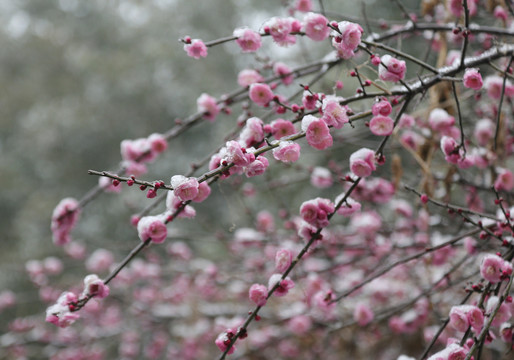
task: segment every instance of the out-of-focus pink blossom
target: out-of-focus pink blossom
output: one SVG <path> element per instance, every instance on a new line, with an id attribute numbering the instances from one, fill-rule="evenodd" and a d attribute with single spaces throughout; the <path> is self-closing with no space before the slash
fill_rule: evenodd
<path id="1" fill-rule="evenodd" d="M 266 305 L 268 293 L 268 288 L 264 285 L 258 284 L 254 284 L 250 287 L 249 292 L 249 296 L 250 300 L 256 304 L 258 306 L 262 306 Z"/>
<path id="2" fill-rule="evenodd" d="M 246 28 L 239 28 L 234 30 L 233 35 L 237 37 L 236 42 L 240 47 L 244 53 L 249 53 L 257 51 L 261 46 L 261 35 L 253 30 Z"/>
<path id="3" fill-rule="evenodd" d="M 368 305 L 364 304 L 358 304 L 355 308 L 353 316 L 355 321 L 361 326 L 364 326 L 372 322 L 374 318 L 374 314 L 370 307 Z"/>
<path id="4" fill-rule="evenodd" d="M 312 0 L 296 0 L 294 4 L 294 8 L 298 11 L 304 12 L 308 12 L 312 10 Z"/>
<path id="5" fill-rule="evenodd" d="M 494 186 L 496 190 L 501 191 L 509 191 L 513 189 L 514 187 L 514 175 L 511 170 L 503 168 L 498 168 L 497 171 L 497 177 L 494 183 Z"/>
<path id="6" fill-rule="evenodd" d="M 197 100 L 197 104 L 198 112 L 203 114 L 204 118 L 211 122 L 214 122 L 216 118 L 220 111 L 220 108 L 215 98 L 205 93 L 203 93 Z"/>
<path id="7" fill-rule="evenodd" d="M 250 85 L 249 92 L 249 96 L 252 101 L 259 106 L 265 106 L 269 104 L 269 102 L 273 100 L 274 95 L 269 85 L 261 83 L 255 83 Z"/>
<path id="8" fill-rule="evenodd" d="M 347 197 L 346 199 L 337 211 L 337 213 L 343 216 L 347 217 L 361 210 L 361 204 L 350 197 Z M 339 203 L 345 194 L 344 193 L 335 198 L 335 204 Z"/>
<path id="9" fill-rule="evenodd" d="M 74 304 L 78 301 L 77 297 L 74 293 L 68 292 L 63 292 L 55 304 L 47 308 L 46 313 L 46 321 L 62 328 L 67 327 L 76 321 L 80 316 L 79 314 L 71 311 L 75 308 Z"/>
<path id="10" fill-rule="evenodd" d="M 85 265 L 87 270 L 93 272 L 102 272 L 108 270 L 110 266 L 114 263 L 114 257 L 112 253 L 108 250 L 100 248 L 94 251 L 89 257 L 86 261 Z"/>
<path id="11" fill-rule="evenodd" d="M 245 69 L 241 71 L 240 71 L 238 75 L 238 84 L 243 87 L 244 87 L 248 86 L 254 83 L 258 83 L 263 81 L 264 79 L 259 73 L 258 71 L 251 69 Z"/>
<path id="12" fill-rule="evenodd" d="M 240 136 L 240 140 L 248 147 L 254 146 L 256 147 L 263 141 L 264 137 L 263 124 L 262 120 L 256 117 L 250 117 L 246 122 L 245 126 L 241 132 Z"/>
<path id="13" fill-rule="evenodd" d="M 102 299 L 108 296 L 110 291 L 108 286 L 104 284 L 104 283 L 96 274 L 92 274 L 85 277 L 84 282 L 84 289 L 83 296 L 93 295 L 98 298 Z"/>
<path id="14" fill-rule="evenodd" d="M 300 29 L 294 29 L 299 26 L 295 25 L 296 19 L 288 18 L 273 17 L 264 23 L 264 31 L 270 34 L 276 43 L 281 46 L 287 46 L 292 45 L 296 43 L 296 37 L 290 33 Z"/>
<path id="15" fill-rule="evenodd" d="M 482 88 L 483 84 L 482 78 L 480 72 L 479 74 L 479 69 L 475 68 L 467 68 L 465 71 L 463 78 L 463 84 L 466 88 L 470 88 L 474 90 L 478 90 Z"/>
<path id="16" fill-rule="evenodd" d="M 274 274 L 269 278 L 268 287 L 268 291 L 271 291 L 278 283 L 278 285 L 274 292 L 273 293 L 275 296 L 280 297 L 287 295 L 290 289 L 294 288 L 295 284 L 289 277 L 287 277 L 283 280 L 281 279 L 282 275 L 280 274 Z"/>
<path id="17" fill-rule="evenodd" d="M 275 261 L 275 268 L 277 272 L 282 273 L 286 271 L 289 267 L 291 265 L 292 259 L 292 255 L 293 257 L 291 250 L 287 249 L 281 249 L 276 252 Z"/>
<path id="18" fill-rule="evenodd" d="M 323 15 L 314 13 L 308 13 L 304 18 L 304 23 L 303 28 L 306 36 L 315 41 L 322 41 L 326 39 L 329 35 L 331 29 L 327 26 L 328 20 Z"/>
<path id="19" fill-rule="evenodd" d="M 59 202 L 59 203 L 54 210 L 52 215 L 51 226 L 54 244 L 61 246 L 70 243 L 72 239 L 70 233 L 78 221 L 81 211 L 77 200 L 73 198 L 65 198 Z"/>
<path id="20" fill-rule="evenodd" d="M 273 71 L 275 75 L 280 77 L 281 81 L 286 85 L 290 85 L 293 81 L 294 80 L 294 76 L 289 66 L 284 63 L 280 62 L 276 62 L 273 67 Z"/>
<path id="21" fill-rule="evenodd" d="M 430 127 L 433 131 L 440 132 L 446 135 L 448 131 L 455 123 L 455 117 L 451 116 L 444 110 L 440 108 L 436 108 L 430 112 L 428 122 Z"/>
<path id="22" fill-rule="evenodd" d="M 331 186 L 332 186 L 333 182 L 332 174 L 329 169 L 322 167 L 315 167 L 312 172 L 311 175 L 310 180 L 312 185 L 319 188 L 327 188 Z"/>

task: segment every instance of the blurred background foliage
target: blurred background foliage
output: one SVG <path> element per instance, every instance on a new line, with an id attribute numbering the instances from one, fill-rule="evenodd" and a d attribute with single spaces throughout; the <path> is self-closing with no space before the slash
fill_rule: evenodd
<path id="1" fill-rule="evenodd" d="M 237 88 L 237 73 L 245 67 L 259 65 L 263 58 L 281 59 L 291 65 L 319 59 L 330 47 L 308 49 L 302 45 L 285 50 L 267 41 L 259 54 L 261 61 L 251 54 L 244 54 L 232 43 L 209 49 L 209 57 L 197 61 L 187 57 L 178 39 L 186 35 L 207 41 L 230 35 L 234 28 L 245 25 L 257 30 L 268 17 L 288 15 L 284 1 L 219 0 L 213 1 L 139 0 L 0 0 L 0 171 L 3 188 L 0 204 L 0 225 L 2 237 L 0 244 L 0 288 L 9 288 L 17 293 L 20 304 L 13 313 L 1 313 L 0 319 L 8 320 L 17 315 L 38 314 L 43 318 L 46 305 L 39 302 L 36 290 L 23 271 L 26 260 L 55 256 L 65 260 L 64 286 L 79 285 L 86 270 L 78 261 L 66 260 L 63 250 L 52 245 L 50 219 L 53 209 L 62 198 L 70 196 L 79 199 L 98 182 L 98 178 L 87 175 L 87 169 L 115 170 L 120 160 L 119 143 L 124 139 L 134 139 L 170 129 L 176 120 L 196 112 L 196 100 L 202 92 L 218 97 Z M 139 211 L 146 198 L 142 192 L 127 192 L 122 198 L 107 193 L 87 206 L 72 236 L 87 247 L 89 253 L 99 247 L 109 248 L 120 259 L 139 241 L 129 222 L 130 215 Z M 241 105 L 232 115 L 220 117 L 224 124 L 205 124 L 172 141 L 166 155 L 150 167 L 144 178 L 169 180 L 171 175 L 187 173 L 190 163 L 201 159 L 224 143 L 223 136 L 235 126 Z M 220 184 L 213 200 L 197 206 L 201 221 L 180 223 L 192 231 L 189 236 L 199 242 L 211 230 L 214 223 L 228 229 L 236 224 L 244 206 L 242 197 L 228 200 L 231 184 Z M 330 13 L 360 16 L 363 3 L 370 19 L 386 18 L 390 24 L 402 20 L 402 14 L 388 1 L 333 1 L 322 2 Z M 301 182 L 279 192 L 268 191 L 286 208 L 296 212 L 304 197 L 293 198 L 309 181 Z M 326 84 L 329 89 L 343 74 L 340 68 Z M 419 1 L 402 1 L 407 8 L 415 10 Z M 301 156 L 313 157 L 313 151 L 304 147 Z M 345 91 L 351 94 L 354 89 L 345 83 Z M 225 211 L 212 211 L 212 205 Z M 260 199 L 263 209 L 267 199 Z M 279 209 L 268 208 L 275 214 Z"/>

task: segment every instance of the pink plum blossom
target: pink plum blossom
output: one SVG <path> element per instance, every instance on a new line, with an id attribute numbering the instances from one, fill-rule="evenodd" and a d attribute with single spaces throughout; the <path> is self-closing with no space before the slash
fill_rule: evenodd
<path id="1" fill-rule="evenodd" d="M 192 177 L 188 178 L 182 175 L 176 175 L 171 178 L 171 185 L 175 194 L 180 200 L 184 201 L 188 201 L 194 199 L 198 194 L 199 183 L 196 178 Z"/>
<path id="2" fill-rule="evenodd" d="M 280 141 L 279 146 L 273 150 L 273 157 L 277 160 L 288 163 L 296 162 L 299 158 L 300 154 L 300 145 L 291 141 Z"/>
<path id="3" fill-rule="evenodd" d="M 258 306 L 262 306 L 266 305 L 268 293 L 268 288 L 264 285 L 258 284 L 254 284 L 250 287 L 249 292 L 249 296 L 250 300 L 256 304 Z"/>
<path id="4" fill-rule="evenodd" d="M 217 103 L 215 98 L 205 93 L 203 93 L 197 100 L 197 104 L 198 112 L 202 113 L 204 118 L 211 122 L 214 122 L 216 118 L 220 111 L 220 107 Z"/>
<path id="5" fill-rule="evenodd" d="M 394 58 L 387 54 L 381 57 L 381 63 L 379 67 L 379 76 L 381 80 L 386 81 L 397 82 L 404 79 L 406 70 L 406 66 L 405 61 Z"/>
<path id="6" fill-rule="evenodd" d="M 261 74 L 257 71 L 252 69 L 245 69 L 241 71 L 240 71 L 238 75 L 238 84 L 242 87 L 246 87 L 254 83 L 258 83 L 264 81 L 264 79 Z"/>
<path id="7" fill-rule="evenodd" d="M 469 321 L 465 312 L 461 307 L 457 306 L 453 306 L 450 312 L 449 317 L 450 321 L 449 323 L 452 328 L 458 331 L 462 332 L 466 332 L 469 327 Z"/>
<path id="8" fill-rule="evenodd" d="M 497 311 L 491 326 L 499 326 L 503 323 L 507 321 L 511 318 L 512 314 L 510 309 L 504 301 L 499 307 Z M 485 308 L 486 313 L 489 317 L 498 306 L 500 300 L 498 296 L 491 296 L 487 301 Z"/>
<path id="9" fill-rule="evenodd" d="M 456 141 L 451 137 L 447 136 L 443 136 L 441 139 L 441 149 L 445 155 L 445 158 L 448 162 L 453 164 L 457 164 L 461 157 L 460 152 L 459 153 L 460 148 Z"/>
<path id="10" fill-rule="evenodd" d="M 315 227 L 320 228 L 326 227 L 329 223 L 328 216 L 329 214 L 333 213 L 335 208 L 333 203 L 328 199 L 321 198 L 317 198 L 303 202 L 300 208 L 300 214 L 303 220 Z"/>
<path id="11" fill-rule="evenodd" d="M 270 34 L 276 43 L 281 46 L 285 46 L 292 45 L 296 43 L 296 37 L 290 33 L 294 32 L 295 23 L 296 19 L 288 18 L 273 17 L 264 23 L 264 31 Z"/>
<path id="12" fill-rule="evenodd" d="M 263 124 L 262 120 L 256 117 L 250 117 L 246 122 L 245 126 L 241 132 L 240 136 L 240 140 L 247 146 L 245 147 L 257 146 L 263 141 L 264 137 Z"/>
<path id="13" fill-rule="evenodd" d="M 349 119 L 347 114 L 348 108 L 347 106 L 341 106 L 338 100 L 333 98 L 328 97 L 323 100 L 322 106 L 322 110 L 323 114 L 321 118 L 327 125 L 339 129 L 343 127 L 343 125 L 349 122 Z"/>
<path id="14" fill-rule="evenodd" d="M 305 131 L 308 144 L 318 150 L 323 150 L 333 145 L 333 139 L 330 133 L 330 131 L 326 123 L 322 120 L 315 117 L 311 115 L 306 115 L 302 120 L 302 130 Z"/>
<path id="15" fill-rule="evenodd" d="M 473 89 L 474 90 L 478 90 L 482 88 L 483 84 L 482 78 L 480 72 L 479 74 L 479 69 L 475 68 L 467 68 L 465 71 L 463 78 L 463 85 L 467 88 Z"/>
<path id="16" fill-rule="evenodd" d="M 150 143 L 147 138 L 140 138 L 135 140 L 123 140 L 120 145 L 122 159 L 128 161 L 140 162 L 143 161 L 152 161 L 155 157 L 152 153 L 152 148 Z"/>
<path id="17" fill-rule="evenodd" d="M 323 15 L 314 13 L 308 13 L 304 18 L 304 23 L 303 28 L 306 36 L 315 41 L 322 41 L 326 39 L 329 35 L 331 29 L 327 26 L 329 21 Z"/>
<path id="18" fill-rule="evenodd" d="M 249 92 L 249 96 L 252 101 L 259 106 L 265 106 L 269 104 L 269 102 L 273 100 L 274 95 L 269 85 L 261 83 L 255 83 L 250 85 Z"/>
<path id="19" fill-rule="evenodd" d="M 447 0 L 447 5 L 449 9 L 452 14 L 453 15 L 458 18 L 464 13 L 464 8 L 462 2 L 462 0 Z M 467 4 L 469 13 L 472 16 L 476 14 L 477 12 L 477 7 L 476 0 L 467 0 Z"/>
<path id="20" fill-rule="evenodd" d="M 255 161 L 255 156 L 252 152 L 248 152 L 246 148 L 242 147 L 238 141 L 232 140 L 226 143 L 226 154 L 225 158 L 227 162 L 234 163 L 236 166 L 243 167 L 248 165 Z"/>
<path id="21" fill-rule="evenodd" d="M 370 176 L 372 172 L 376 170 L 375 159 L 375 153 L 372 149 L 362 148 L 350 155 L 350 169 L 356 176 L 361 177 L 365 177 Z"/>
<path id="22" fill-rule="evenodd" d="M 512 265 L 500 257 L 493 254 L 489 254 L 484 257 L 480 266 L 480 272 L 483 278 L 488 281 L 492 283 L 497 283 L 502 280 L 502 276 L 504 271 L 508 274 L 512 273 Z"/>
<path id="23" fill-rule="evenodd" d="M 151 151 L 156 154 L 158 154 L 162 153 L 167 150 L 168 145 L 167 141 L 164 135 L 157 133 L 152 133 L 148 138 L 148 142 L 150 143 Z"/>
<path id="24" fill-rule="evenodd" d="M 494 186 L 496 190 L 501 191 L 509 191 L 513 189 L 514 187 L 514 175 L 511 170 L 503 168 L 498 168 L 497 171 L 497 177 L 494 183 Z"/>
<path id="25" fill-rule="evenodd" d="M 337 27 L 339 32 L 334 31 L 333 33 L 332 44 L 336 49 L 340 57 L 344 59 L 350 59 L 355 55 L 354 51 L 360 43 L 363 30 L 361 26 L 355 23 L 350 22 L 346 21 L 341 21 L 343 22 L 339 22 Z"/>
<path id="26" fill-rule="evenodd" d="M 47 308 L 46 313 L 46 321 L 55 325 L 59 327 L 63 328 L 67 327 L 75 322 L 80 316 L 79 314 L 71 311 L 76 307 L 73 304 L 77 303 L 78 298 L 74 293 L 70 292 L 63 292 L 60 296 L 55 304 Z"/>
<path id="27" fill-rule="evenodd" d="M 278 283 L 278 285 L 273 293 L 275 296 L 279 297 L 286 296 L 290 289 L 294 288 L 295 284 L 289 277 L 282 279 L 282 275 L 280 274 L 274 274 L 269 278 L 268 287 L 268 291 L 271 291 Z"/>
<path id="28" fill-rule="evenodd" d="M 392 134 L 394 127 L 394 121 L 389 116 L 375 115 L 371 120 L 369 124 L 370 131 L 375 135 L 380 136 L 388 136 Z"/>
<path id="29" fill-rule="evenodd" d="M 313 94 L 310 92 L 305 90 L 303 93 L 302 99 L 302 103 L 305 109 L 308 110 L 313 110 L 317 108 L 319 104 L 318 99 L 319 101 L 319 97 L 318 94 Z"/>
<path id="30" fill-rule="evenodd" d="M 392 107 L 390 102 L 386 100 L 382 100 L 378 102 L 377 102 L 372 105 L 372 114 L 375 116 L 379 115 L 384 116 L 388 116 L 390 115 L 392 111 Z"/>
<path id="31" fill-rule="evenodd" d="M 228 330 L 218 335 L 215 341 L 216 346 L 218 347 L 220 351 L 224 352 L 227 350 L 232 338 L 233 338 L 234 334 L 235 333 L 230 330 Z M 236 349 L 237 348 L 233 345 L 227 353 L 228 354 L 232 354 Z"/>
<path id="32" fill-rule="evenodd" d="M 138 223 L 137 228 L 139 237 L 141 241 L 146 241 L 149 239 L 155 243 L 163 243 L 167 236 L 167 228 L 160 216 L 144 216 Z"/>
<path id="33" fill-rule="evenodd" d="M 169 191 L 167 195 L 166 202 L 166 207 L 169 215 L 174 214 L 178 209 L 182 208 L 182 211 L 176 216 L 179 218 L 194 218 L 196 215 L 196 211 L 192 206 L 188 205 L 184 206 L 182 200 L 176 196 L 173 191 Z M 201 197 L 202 191 L 199 186 L 199 189 L 197 197 Z"/>
<path id="34" fill-rule="evenodd" d="M 202 57 L 206 57 L 207 55 L 207 47 L 202 40 L 198 39 L 194 39 L 189 43 L 184 44 L 184 50 L 186 51 L 187 55 L 196 59 L 200 59 Z"/>
<path id="35" fill-rule="evenodd" d="M 209 196 L 211 192 L 211 188 L 210 187 L 206 181 L 199 183 L 198 189 L 198 193 L 196 197 L 191 200 L 194 202 L 200 203 L 202 202 Z"/>
<path id="36" fill-rule="evenodd" d="M 78 221 L 81 212 L 78 201 L 76 199 L 68 197 L 61 200 L 54 210 L 52 215 L 51 226 L 54 244 L 61 246 L 70 243 L 72 239 L 70 233 Z"/>
<path id="37" fill-rule="evenodd" d="M 272 121 L 270 125 L 271 125 L 271 133 L 277 140 L 290 135 L 294 134 L 296 131 L 294 124 L 290 121 L 282 119 L 277 119 L 273 121 Z"/>
<path id="38" fill-rule="evenodd" d="M 110 291 L 108 286 L 104 284 L 104 283 L 96 274 L 92 274 L 85 277 L 84 282 L 84 290 L 83 295 L 86 296 L 91 295 L 96 297 L 102 299 L 108 296 Z"/>
<path id="39" fill-rule="evenodd" d="M 236 42 L 240 47 L 244 53 L 249 53 L 257 51 L 261 46 L 261 35 L 253 30 L 246 28 L 239 28 L 234 30 L 233 35 L 237 37 Z"/>
<path id="40" fill-rule="evenodd" d="M 501 21 L 507 22 L 508 17 L 508 13 L 507 10 L 500 5 L 498 5 L 494 8 L 493 12 L 494 16 L 498 19 L 503 20 Z"/>
<path id="41" fill-rule="evenodd" d="M 298 11 L 304 12 L 308 12 L 312 10 L 312 0 L 296 0 L 294 4 L 294 8 Z"/>
<path id="42" fill-rule="evenodd" d="M 275 268 L 277 272 L 282 273 L 286 271 L 289 267 L 291 265 L 292 259 L 292 254 L 291 250 L 287 249 L 281 249 L 276 252 L 275 261 Z"/>
<path id="43" fill-rule="evenodd" d="M 269 165 L 269 163 L 266 157 L 262 156 L 258 156 L 252 163 L 246 166 L 245 171 L 245 175 L 248 177 L 258 176 L 263 174 L 266 170 Z"/>
<path id="44" fill-rule="evenodd" d="M 98 186 L 102 188 L 105 192 L 110 193 L 120 193 L 122 189 L 122 187 L 120 183 L 115 184 L 113 179 L 109 178 L 110 177 L 100 177 L 98 180 Z"/>

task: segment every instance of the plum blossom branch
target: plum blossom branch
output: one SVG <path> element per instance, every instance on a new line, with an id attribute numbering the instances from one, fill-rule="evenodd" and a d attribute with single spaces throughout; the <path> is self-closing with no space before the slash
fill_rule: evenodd
<path id="1" fill-rule="evenodd" d="M 430 247 L 425 248 L 425 250 L 403 258 L 396 261 L 371 275 L 351 288 L 345 291 L 340 295 L 330 301 L 333 302 L 337 302 L 341 301 L 341 300 L 372 281 L 373 280 L 385 274 L 400 265 L 407 263 L 411 261 L 422 257 L 429 253 L 453 244 L 457 242 L 466 237 L 474 235 L 478 233 L 481 229 L 475 229 L 465 233 L 457 236 L 436 246 Z"/>
<path id="2" fill-rule="evenodd" d="M 498 149 L 497 148 L 499 132 L 502 124 L 501 123 L 502 106 L 505 94 L 505 90 L 506 86 L 507 78 L 506 74 L 509 72 L 509 69 L 514 59 L 514 55 L 511 55 L 509 62 L 504 73 L 503 81 L 502 86 L 500 98 L 497 112 L 496 125 L 496 129 L 494 139 L 494 150 Z"/>
<path id="3" fill-rule="evenodd" d="M 487 322 L 484 325 L 481 331 L 476 340 L 470 348 L 466 357 L 465 360 L 470 360 L 473 354 L 477 348 L 477 346 L 481 346 L 485 339 L 488 333 L 493 321 L 501 306 L 509 294 L 512 284 L 514 277 L 512 273 L 509 277 L 509 280 L 497 304 L 493 310 L 489 315 Z"/>

